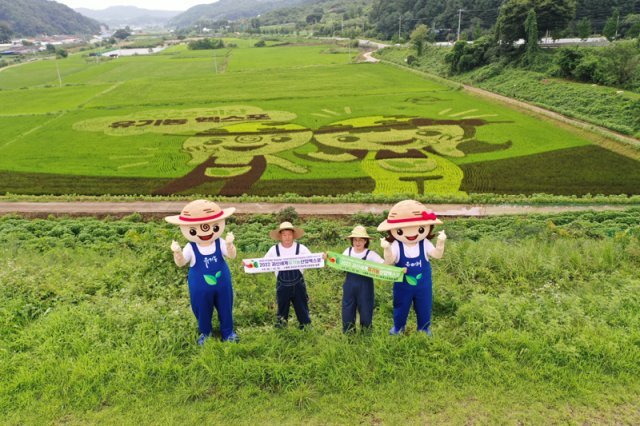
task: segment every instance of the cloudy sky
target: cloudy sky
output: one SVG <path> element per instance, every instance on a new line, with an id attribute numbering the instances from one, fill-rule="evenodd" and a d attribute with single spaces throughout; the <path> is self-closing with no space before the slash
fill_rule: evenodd
<path id="1" fill-rule="evenodd" d="M 79 8 L 79 7 L 97 10 L 102 10 L 111 6 L 135 6 L 141 8 L 155 10 L 169 10 L 182 11 L 199 4 L 206 4 L 213 3 L 218 0 L 55 0 L 58 2 L 66 5 L 72 8 Z"/>

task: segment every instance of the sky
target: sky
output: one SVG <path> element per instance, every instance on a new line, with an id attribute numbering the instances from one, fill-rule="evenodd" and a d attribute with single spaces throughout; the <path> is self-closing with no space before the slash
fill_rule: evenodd
<path id="1" fill-rule="evenodd" d="M 208 4 L 213 3 L 218 0 L 55 0 L 58 2 L 66 5 L 72 8 L 85 8 L 97 10 L 102 10 L 112 6 L 134 6 L 145 9 L 158 10 L 184 11 L 193 6 L 201 4 Z"/>

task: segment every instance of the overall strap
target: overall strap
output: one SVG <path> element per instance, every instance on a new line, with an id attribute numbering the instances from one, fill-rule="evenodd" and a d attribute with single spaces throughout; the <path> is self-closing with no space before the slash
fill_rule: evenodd
<path id="1" fill-rule="evenodd" d="M 351 256 L 352 251 L 352 247 L 349 247 L 349 250 L 348 255 Z"/>
<path id="2" fill-rule="evenodd" d="M 294 254 L 299 255 L 300 245 L 300 243 L 296 242 L 296 253 Z"/>
<path id="3" fill-rule="evenodd" d="M 426 260 L 425 252 L 424 247 L 424 241 L 426 240 L 423 240 L 419 242 L 420 258 Z"/>
<path id="4" fill-rule="evenodd" d="M 196 243 L 194 242 L 189 242 L 189 243 L 191 246 L 195 257 L 196 256 L 200 254 L 200 252 Z"/>
<path id="5" fill-rule="evenodd" d="M 400 258 L 401 259 L 405 257 L 404 252 L 404 244 L 402 242 L 398 241 L 399 250 Z"/>
<path id="6" fill-rule="evenodd" d="M 363 260 L 366 260 L 368 255 L 370 252 L 370 251 L 368 248 L 367 250 L 364 257 L 363 256 Z"/>
<path id="7" fill-rule="evenodd" d="M 215 243 L 216 253 L 218 253 L 221 257 L 222 255 L 221 251 L 220 238 L 217 238 L 215 241 Z"/>
<path id="8" fill-rule="evenodd" d="M 281 257 L 280 256 L 279 244 L 276 244 L 275 246 L 277 257 Z"/>

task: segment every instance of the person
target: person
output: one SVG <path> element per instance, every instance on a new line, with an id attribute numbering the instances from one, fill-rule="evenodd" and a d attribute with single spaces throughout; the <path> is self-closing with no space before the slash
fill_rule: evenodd
<path id="1" fill-rule="evenodd" d="M 347 272 L 345 280 L 343 284 L 342 315 L 343 331 L 345 333 L 355 331 L 356 316 L 356 312 L 359 314 L 361 331 L 367 330 L 372 327 L 372 321 L 374 305 L 374 282 L 372 278 L 349 272 Z M 370 240 L 373 238 L 368 235 L 365 226 L 357 225 L 353 229 L 350 235 L 345 238 L 351 241 L 351 246 L 344 250 L 343 255 L 383 264 L 384 260 L 377 253 L 369 249 Z"/>
<path id="2" fill-rule="evenodd" d="M 179 267 L 189 264 L 188 282 L 191 307 L 198 322 L 199 336 L 197 343 L 203 346 L 205 339 L 210 337 L 212 330 L 212 320 L 214 308 L 217 312 L 222 341 L 237 341 L 238 337 L 235 332 L 232 312 L 233 304 L 233 292 L 231 274 L 224 257 L 232 259 L 236 257 L 233 233 L 228 232 L 223 245 L 220 240 L 225 228 L 225 219 L 234 214 L 235 208 L 231 207 L 222 210 L 216 203 L 206 200 L 196 200 L 187 204 L 179 215 L 164 217 L 167 222 L 180 226 L 180 230 L 189 243 L 182 249 L 176 240 L 171 245 L 175 264 Z"/>
<path id="3" fill-rule="evenodd" d="M 303 329 L 311 323 L 308 304 L 308 295 L 302 270 L 275 271 L 276 280 L 277 319 L 276 327 L 283 327 L 287 325 L 289 316 L 290 305 L 293 304 L 294 310 L 301 329 Z M 280 242 L 270 248 L 264 258 L 289 257 L 312 254 L 307 247 L 296 241 L 304 235 L 303 229 L 294 226 L 286 220 L 268 234 L 271 238 Z"/>
<path id="4" fill-rule="evenodd" d="M 409 312 L 412 305 L 416 313 L 418 330 L 431 337 L 432 283 L 432 273 L 429 257 L 439 259 L 443 256 L 446 237 L 445 231 L 441 231 L 438 236 L 436 246 L 429 241 L 436 235 L 432 234 L 434 225 L 442 224 L 435 214 L 427 209 L 424 205 L 414 200 L 404 200 L 393 206 L 389 212 L 387 219 L 380 224 L 376 230 L 389 233 L 386 238 L 381 239 L 381 245 L 384 250 L 384 259 L 386 264 L 392 264 L 406 269 L 403 280 L 394 283 L 393 292 L 393 326 L 390 330 L 390 335 L 396 335 L 404 332 Z"/>

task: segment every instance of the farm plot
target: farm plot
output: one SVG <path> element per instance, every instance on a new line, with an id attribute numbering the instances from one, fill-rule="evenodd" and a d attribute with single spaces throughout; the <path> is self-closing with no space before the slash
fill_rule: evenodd
<path id="1" fill-rule="evenodd" d="M 580 133 L 384 64 L 351 64 L 348 50 L 334 44 L 302 46 L 297 44 L 254 49 L 248 40 L 239 48 L 189 52 L 184 46 L 172 47 L 157 55 L 122 58 L 97 64 L 75 55 L 59 65 L 63 87 L 51 87 L 53 60 L 29 64 L 0 73 L 0 101 L 5 106 L 0 115 L 0 172 L 0 192 L 35 193 L 141 193 L 148 194 L 195 193 L 221 195 L 298 193 L 305 195 L 358 192 L 436 194 L 459 194 L 479 192 L 528 193 L 526 182 L 539 193 L 639 193 L 637 159 L 592 149 L 592 141 Z M 69 185 L 80 176 L 86 183 L 102 177 L 100 185 Z M 547 175 L 539 157 L 554 165 Z M 563 168 L 574 173 L 558 173 Z"/>

